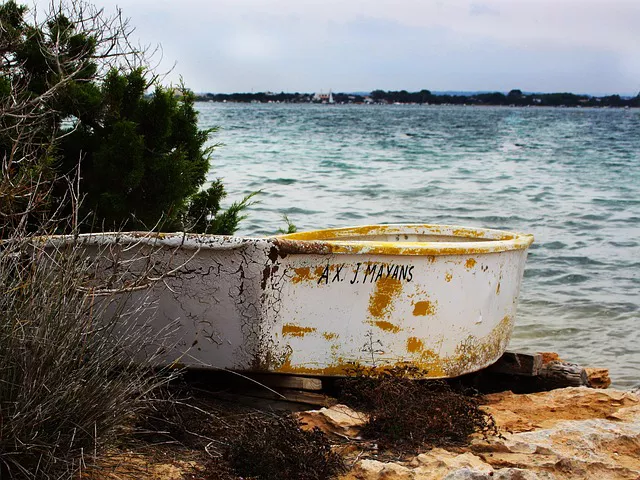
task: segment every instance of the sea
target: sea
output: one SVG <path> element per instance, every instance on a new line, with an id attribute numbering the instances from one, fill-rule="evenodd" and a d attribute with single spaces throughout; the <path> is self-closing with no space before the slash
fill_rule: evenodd
<path id="1" fill-rule="evenodd" d="M 238 235 L 271 235 L 286 227 L 284 215 L 300 230 L 385 223 L 428 223 L 484 227 L 532 233 L 536 239 L 529 252 L 510 349 L 524 352 L 553 351 L 568 361 L 587 366 L 609 368 L 614 387 L 629 388 L 640 387 L 640 109 L 535 108 L 402 105 L 334 105 L 197 103 L 201 128 L 218 127 L 209 144 L 218 144 L 213 153 L 209 179 L 222 178 L 228 193 L 227 204 L 259 190 Z"/>

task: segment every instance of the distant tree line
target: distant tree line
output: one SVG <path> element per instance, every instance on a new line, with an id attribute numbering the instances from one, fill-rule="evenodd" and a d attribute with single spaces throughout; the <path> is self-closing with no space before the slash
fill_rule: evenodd
<path id="1" fill-rule="evenodd" d="M 417 92 L 409 92 L 405 90 L 395 91 L 374 90 L 368 95 L 364 95 L 344 93 L 333 93 L 334 103 L 345 104 L 372 103 L 379 104 L 394 104 L 475 105 L 514 106 L 595 107 L 640 107 L 640 93 L 633 98 L 626 98 L 619 95 L 611 95 L 599 97 L 569 93 L 524 93 L 518 89 L 514 89 L 506 94 L 501 92 L 481 93 L 469 95 L 434 94 L 428 90 L 424 89 Z M 197 101 L 256 103 L 311 103 L 315 101 L 312 93 L 282 93 L 261 92 L 259 93 L 244 93 L 222 94 L 207 93 L 195 96 Z"/>
<path id="2" fill-rule="evenodd" d="M 282 92 L 277 94 L 268 92 L 259 92 L 257 93 L 243 93 L 221 94 L 214 94 L 210 93 L 202 94 L 196 96 L 196 101 L 234 102 L 239 103 L 266 103 L 270 102 L 291 103 L 307 103 L 312 101 L 313 94 L 297 93 L 286 93 Z"/>

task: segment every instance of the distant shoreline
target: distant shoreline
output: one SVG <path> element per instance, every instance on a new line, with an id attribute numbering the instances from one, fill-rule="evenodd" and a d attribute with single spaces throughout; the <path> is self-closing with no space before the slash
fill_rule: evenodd
<path id="1" fill-rule="evenodd" d="M 545 107 L 640 108 L 640 94 L 630 98 L 617 95 L 609 95 L 601 97 L 568 93 L 525 94 L 519 90 L 513 90 L 506 94 L 499 92 L 467 95 L 433 94 L 427 90 L 422 90 L 418 92 L 376 90 L 367 95 L 362 94 L 340 93 L 318 94 L 306 93 L 274 93 L 270 92 L 219 94 L 210 93 L 196 94 L 195 99 L 202 102 L 237 103 L 286 103 L 331 104 L 359 104 L 382 105 L 394 104 L 407 105 L 455 105 L 466 106 Z"/>

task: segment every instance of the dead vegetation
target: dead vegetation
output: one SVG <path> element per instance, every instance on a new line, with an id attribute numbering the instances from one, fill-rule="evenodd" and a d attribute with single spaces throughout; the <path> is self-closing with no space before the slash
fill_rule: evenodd
<path id="1" fill-rule="evenodd" d="M 185 383 L 165 399 L 160 399 L 153 411 L 144 416 L 144 421 L 138 428 L 143 443 L 161 453 L 162 460 L 192 458 L 195 453 L 198 466 L 192 479 L 254 480 L 289 479 L 314 480 L 334 478 L 346 470 L 345 461 L 326 435 L 317 429 L 303 430 L 299 420 L 289 412 L 250 408 Z M 373 376 L 361 371 L 352 372 L 355 376 L 338 381 L 340 400 L 353 408 L 368 413 L 369 419 L 362 432 L 365 442 L 355 441 L 361 448 L 371 444 L 371 453 L 412 453 L 427 448 L 465 445 L 472 434 L 495 435 L 498 431 L 492 416 L 480 409 L 481 397 L 473 390 L 451 386 L 443 381 L 422 381 L 411 379 L 411 368 L 395 369 Z"/>
<path id="2" fill-rule="evenodd" d="M 176 459 L 195 454 L 199 466 L 195 471 L 193 478 L 231 480 L 247 479 L 264 480 L 328 480 L 345 471 L 345 465 L 341 456 L 333 451 L 331 443 L 325 434 L 317 429 L 310 431 L 303 430 L 298 419 L 287 411 L 260 410 L 237 403 L 221 400 L 206 390 L 200 390 L 189 385 L 183 384 L 168 391 L 163 398 L 159 398 L 155 406 L 142 417 L 135 430 L 136 450 L 153 449 L 164 461 L 172 457 Z"/>
<path id="3" fill-rule="evenodd" d="M 412 379 L 407 368 L 389 370 L 381 374 L 371 375 L 357 371 L 355 376 L 340 381 L 341 396 L 343 401 L 353 408 L 366 412 L 370 417 L 363 430 L 364 437 L 377 440 L 381 448 L 387 448 L 399 451 L 414 451 L 422 447 L 440 447 L 466 444 L 472 434 L 478 433 L 484 436 L 499 434 L 493 417 L 480 409 L 480 397 L 475 391 L 468 389 L 455 389 L 443 381 L 424 381 Z"/>
<path id="4" fill-rule="evenodd" d="M 333 452 L 326 436 L 319 430 L 305 431 L 301 429 L 299 421 L 289 414 L 273 414 L 254 417 L 251 422 L 244 422 L 237 438 L 231 442 L 227 451 L 227 459 L 236 472 L 243 477 L 250 477 L 262 480 L 320 480 L 332 478 L 345 470 L 343 461 L 339 454 Z"/>

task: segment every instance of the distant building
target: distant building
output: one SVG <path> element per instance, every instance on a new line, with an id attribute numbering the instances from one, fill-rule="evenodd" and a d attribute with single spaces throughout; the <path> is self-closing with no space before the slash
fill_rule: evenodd
<path id="1" fill-rule="evenodd" d="M 312 99 L 313 102 L 326 103 L 332 104 L 334 101 L 333 96 L 331 90 L 329 90 L 329 92 L 325 94 L 321 91 L 320 93 L 315 93 Z"/>

